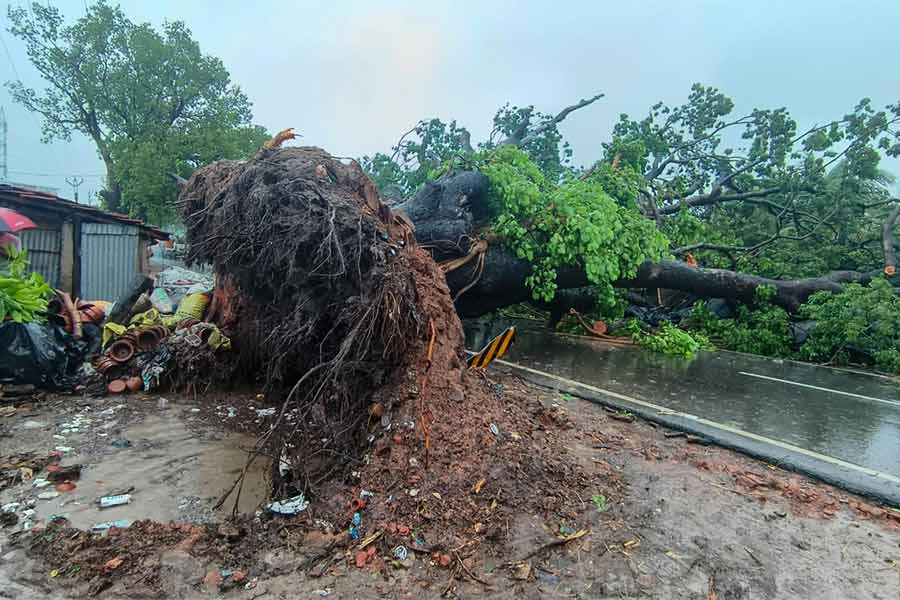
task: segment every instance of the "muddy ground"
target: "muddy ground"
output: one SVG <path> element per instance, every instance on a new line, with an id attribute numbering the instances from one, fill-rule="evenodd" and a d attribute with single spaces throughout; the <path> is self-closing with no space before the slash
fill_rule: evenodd
<path id="1" fill-rule="evenodd" d="M 271 408 L 247 398 L 158 396 L 91 399 L 57 398 L 14 404 L 16 412 L 0 418 L 0 461 L 24 452 L 43 457 L 58 448 L 62 465 L 84 464 L 75 489 L 46 500 L 36 496 L 55 487 L 34 488 L 33 481 L 17 482 L 0 491 L 0 504 L 20 503 L 11 509 L 19 521 L 0 530 L 0 598 L 197 598 L 218 596 L 247 599 L 416 597 L 753 599 L 757 598 L 900 599 L 900 513 L 875 507 L 852 495 L 719 448 L 697 444 L 624 414 L 611 413 L 593 404 L 533 386 L 510 375 L 489 375 L 513 411 L 525 398 L 538 399 L 544 406 L 542 435 L 564 441 L 569 460 L 581 467 L 596 487 L 593 494 L 559 492 L 572 500 L 570 508 L 552 515 L 529 510 L 508 521 L 490 537 L 431 552 L 411 551 L 404 561 L 380 553 L 356 567 L 358 549 L 341 528 L 313 522 L 314 505 L 294 521 L 253 515 L 264 501 L 270 463 L 262 460 L 251 469 L 238 505 L 245 516 L 224 526 L 231 504 L 214 511 L 213 506 L 241 469 L 253 437 L 243 431 L 265 428 Z M 98 496 L 134 486 L 132 504 L 100 510 L 93 502 Z M 135 521 L 128 530 L 90 535 L 73 530 L 119 519 Z M 391 525 L 389 548 L 417 535 Z"/>

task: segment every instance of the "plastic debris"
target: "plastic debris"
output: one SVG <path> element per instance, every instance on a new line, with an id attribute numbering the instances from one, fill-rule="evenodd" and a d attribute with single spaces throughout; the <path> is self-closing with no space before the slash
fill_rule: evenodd
<path id="1" fill-rule="evenodd" d="M 497 425 L 493 423 L 491 423 L 489 427 L 491 432 L 496 436 L 500 436 L 500 433 L 499 429 Z"/>
<path id="2" fill-rule="evenodd" d="M 372 492 L 368 490 L 361 490 L 360 493 L 360 497 L 363 498 L 368 498 L 373 497 L 375 496 L 374 492 Z"/>
<path id="3" fill-rule="evenodd" d="M 396 547 L 393 551 L 393 555 L 397 560 L 404 561 L 408 556 L 408 550 L 405 546 L 401 545 Z"/>
<path id="4" fill-rule="evenodd" d="M 119 495 L 100 497 L 99 504 L 101 508 L 105 508 L 132 503 L 132 498 L 131 494 L 123 494 Z"/>
<path id="5" fill-rule="evenodd" d="M 47 500 L 55 498 L 60 496 L 60 492 L 56 491 L 49 491 L 38 494 L 39 499 Z"/>
<path id="6" fill-rule="evenodd" d="M 67 453 L 72 452 L 75 448 L 64 446 L 59 446 L 55 447 L 56 452 Z"/>
<path id="7" fill-rule="evenodd" d="M 122 519 L 113 521 L 97 523 L 91 528 L 93 532 L 99 532 L 106 531 L 112 528 L 116 528 L 121 529 L 128 528 L 132 523 L 132 521 L 127 519 Z"/>
<path id="8" fill-rule="evenodd" d="M 21 504 L 17 502 L 11 502 L 0 507 L 0 510 L 5 513 L 15 512 Z"/>
<path id="9" fill-rule="evenodd" d="M 285 515 L 295 515 L 303 511 L 309 506 L 309 502 L 305 498 L 303 494 L 300 494 L 289 499 L 281 501 L 270 502 L 267 506 L 267 508 L 270 512 Z"/>
<path id="10" fill-rule="evenodd" d="M 270 408 L 260 409 L 256 409 L 257 418 L 258 417 L 274 416 L 276 410 L 274 406 Z"/>
<path id="11" fill-rule="evenodd" d="M 328 589 L 318 589 L 311 592 L 315 595 L 321 597 L 326 597 L 330 595 L 332 590 Z"/>
<path id="12" fill-rule="evenodd" d="M 111 444 L 113 447 L 120 448 L 127 448 L 132 445 L 131 441 L 123 438 L 112 440 Z"/>
<path id="13" fill-rule="evenodd" d="M 173 302 L 166 291 L 163 287 L 157 286 L 150 295 L 150 300 L 153 307 L 157 309 L 158 312 L 165 314 L 171 314 L 174 310 Z"/>
<path id="14" fill-rule="evenodd" d="M 361 516 L 359 512 L 354 512 L 352 520 L 353 520 L 353 524 L 357 527 L 361 526 L 362 521 Z"/>
<path id="15" fill-rule="evenodd" d="M 37 478 L 33 480 L 33 487 L 37 488 L 41 488 L 49 486 L 51 482 L 49 480 L 41 478 Z"/>
<path id="16" fill-rule="evenodd" d="M 354 526 L 350 526 L 348 532 L 350 538 L 355 540 L 360 538 L 360 534 L 358 528 Z"/>
<path id="17" fill-rule="evenodd" d="M 103 570 L 106 572 L 110 572 L 117 569 L 125 560 L 123 557 L 116 557 L 109 560 L 104 564 Z"/>

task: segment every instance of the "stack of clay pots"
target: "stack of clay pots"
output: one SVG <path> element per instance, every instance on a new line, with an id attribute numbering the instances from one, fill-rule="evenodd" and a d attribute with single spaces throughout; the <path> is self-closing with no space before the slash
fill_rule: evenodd
<path id="1" fill-rule="evenodd" d="M 126 332 L 110 344 L 104 356 L 100 357 L 94 365 L 97 371 L 104 374 L 112 368 L 125 363 L 132 359 L 136 352 L 143 352 L 153 350 L 171 333 L 165 326 L 157 325 Z M 139 377 L 115 379 L 109 382 L 107 389 L 111 394 L 120 394 L 126 391 L 136 392 L 143 389 L 143 380 Z"/>

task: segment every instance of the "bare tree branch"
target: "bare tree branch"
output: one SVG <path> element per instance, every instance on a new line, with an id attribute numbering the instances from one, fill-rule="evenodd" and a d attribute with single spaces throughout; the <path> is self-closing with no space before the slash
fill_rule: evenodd
<path id="1" fill-rule="evenodd" d="M 563 121 L 573 112 L 588 106 L 606 95 L 601 93 L 590 98 L 581 100 L 575 104 L 567 107 L 562 110 L 554 117 L 542 123 L 533 129 L 529 131 L 530 119 L 525 119 L 521 125 L 508 137 L 498 145 L 508 145 L 522 146 L 531 141 L 545 131 Z"/>
<path id="2" fill-rule="evenodd" d="M 659 208 L 660 215 L 670 215 L 675 214 L 683 207 L 687 208 L 712 205 L 721 203 L 765 197 L 784 191 L 779 187 L 740 193 L 723 195 L 718 187 L 718 192 L 698 195 L 682 199 L 675 203 Z"/>

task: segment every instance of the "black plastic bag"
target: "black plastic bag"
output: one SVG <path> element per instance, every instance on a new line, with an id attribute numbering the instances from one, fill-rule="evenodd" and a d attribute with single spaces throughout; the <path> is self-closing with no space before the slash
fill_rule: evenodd
<path id="1" fill-rule="evenodd" d="M 71 360 L 86 351 L 76 348 L 73 338 L 61 327 L 45 323 L 27 323 L 23 324 L 7 321 L 0 324 L 0 383 L 31 384 L 42 388 L 57 389 L 70 387 L 73 383 L 69 377 L 70 363 L 75 369 L 81 363 Z M 82 342 L 78 346 L 88 346 Z"/>

